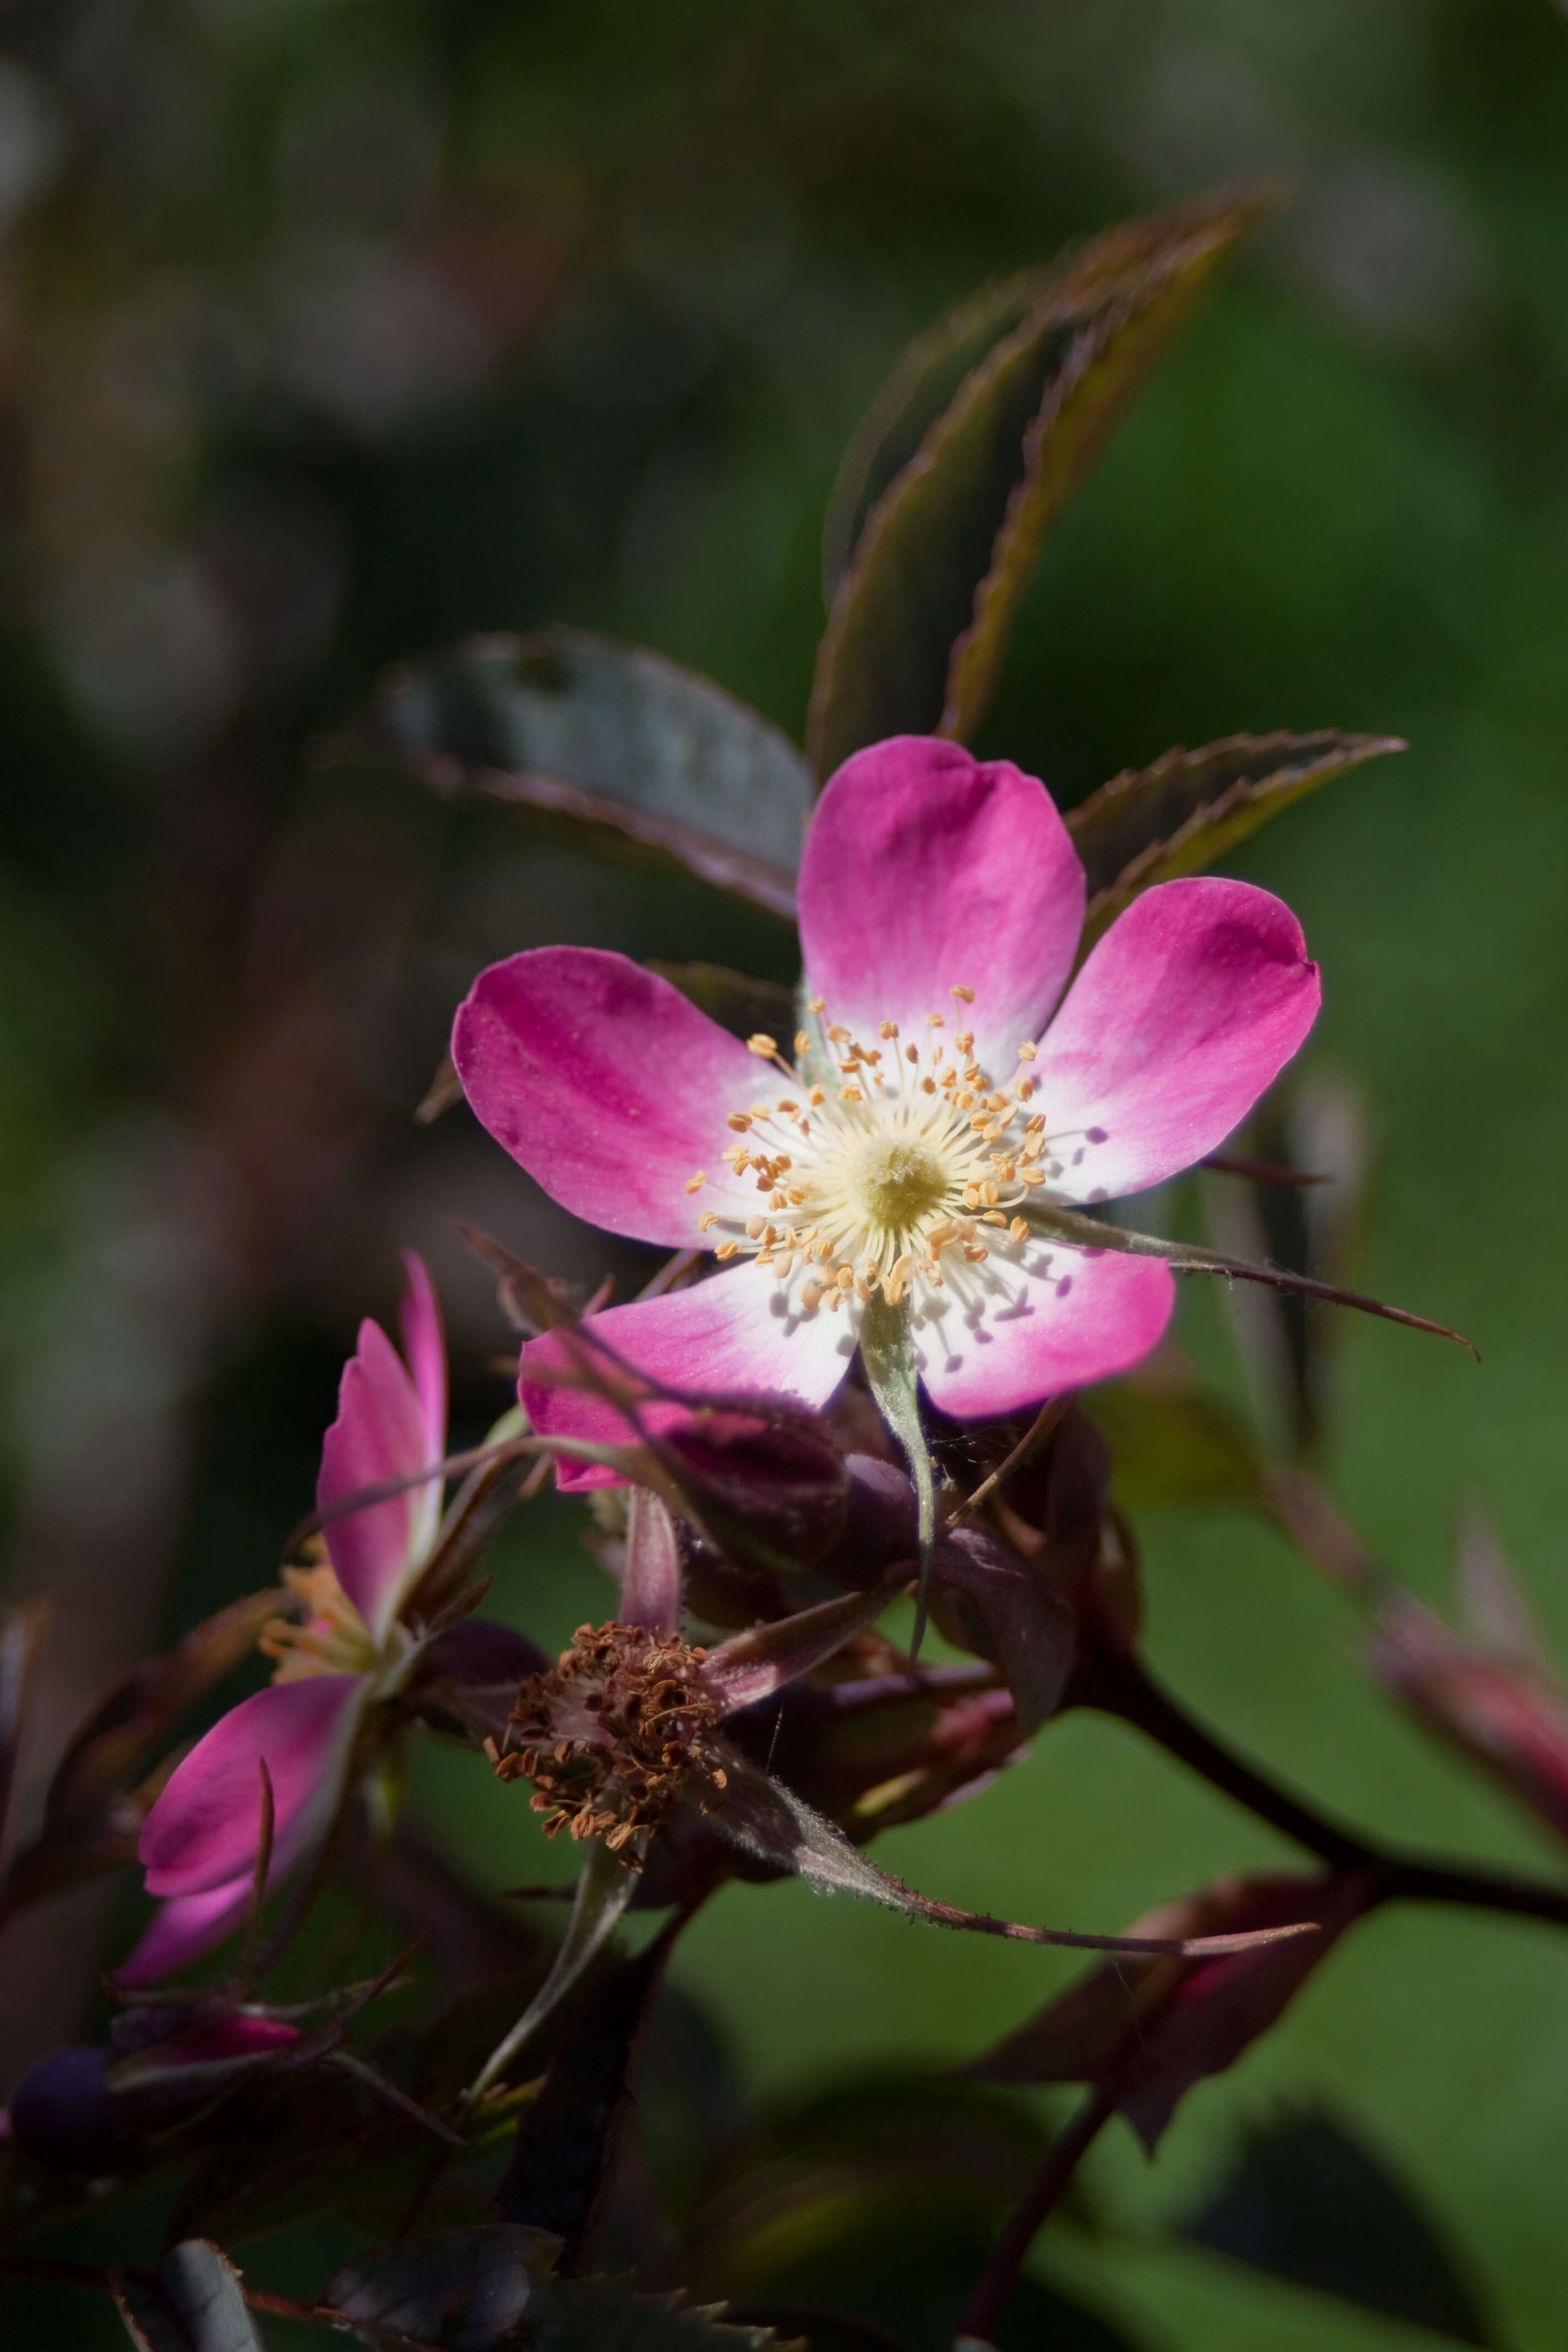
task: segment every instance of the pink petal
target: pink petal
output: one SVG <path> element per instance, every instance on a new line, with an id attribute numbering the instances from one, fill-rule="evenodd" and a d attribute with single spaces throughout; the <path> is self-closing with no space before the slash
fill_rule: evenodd
<path id="1" fill-rule="evenodd" d="M 295 1863 L 330 1811 L 366 1685 L 359 1675 L 317 1675 L 267 1687 L 224 1716 L 177 1768 L 144 1822 L 138 1848 L 150 1894 L 177 1897 L 209 1893 L 253 1868 L 260 1823 L 260 1763 L 266 1761 L 274 1796 L 273 1874 L 280 1875 Z"/>
<path id="2" fill-rule="evenodd" d="M 933 1314 L 929 1307 L 917 1313 L 914 1328 L 923 1384 L 941 1411 L 961 1417 L 1003 1414 L 1119 1373 L 1141 1360 L 1161 1338 L 1173 1310 L 1175 1283 L 1164 1261 L 1111 1250 L 1089 1251 L 1033 1240 L 1017 1248 L 998 1244 L 985 1271 L 1007 1295 L 986 1297 L 980 1320 L 967 1321 L 957 1296 Z"/>
<path id="3" fill-rule="evenodd" d="M 855 1349 L 855 1333 L 842 1317 L 819 1307 L 811 1317 L 787 1312 L 783 1290 L 763 1270 L 749 1263 L 682 1291 L 607 1310 L 591 1318 L 584 1329 L 605 1341 L 622 1361 L 663 1385 L 719 1394 L 767 1392 L 786 1395 L 816 1407 L 826 1402 L 841 1381 Z M 522 1348 L 520 1367 L 520 1395 L 536 1431 L 610 1444 L 634 1442 L 636 1433 L 607 1401 L 578 1388 L 545 1385 L 536 1377 L 542 1369 L 574 1367 L 569 1343 L 562 1333 L 550 1333 Z M 564 1489 L 623 1483 L 611 1469 L 560 1463 L 558 1481 Z M 657 1431 L 680 1416 L 686 1407 L 654 1401 L 641 1410 L 647 1426 Z"/>
<path id="4" fill-rule="evenodd" d="M 869 1039 L 884 1018 L 897 1021 L 907 1037 L 926 1037 L 925 1015 L 941 1013 L 949 1029 L 972 1028 L 978 1055 L 1005 1078 L 1018 1045 L 1036 1037 L 1070 971 L 1082 926 L 1086 890 L 1081 863 L 1044 786 L 1006 762 L 979 763 L 958 744 L 912 735 L 873 745 L 852 757 L 828 782 L 811 822 L 800 871 L 798 893 L 804 960 L 813 990 L 826 998 L 826 1017 Z M 974 990 L 972 1007 L 950 997 L 955 984 Z"/>
<path id="5" fill-rule="evenodd" d="M 698 1213 L 723 1191 L 726 1117 L 784 1082 L 667 982 L 616 953 L 570 947 L 525 951 L 483 971 L 457 1017 L 451 1052 L 469 1103 L 483 1125 L 552 1198 L 574 1213 L 611 1232 L 676 1248 L 698 1242 Z M 699 1199 L 685 1189 L 700 1168 L 710 1180 Z"/>
<path id="6" fill-rule="evenodd" d="M 331 1517 L 334 1508 L 355 1494 L 430 1467 L 429 1411 L 403 1361 L 382 1328 L 369 1318 L 361 1326 L 357 1352 L 345 1367 L 341 1384 L 338 1416 L 325 1436 L 316 1494 L 329 1552 L 342 1586 L 377 1641 L 384 1636 L 434 1530 L 440 1507 L 440 1482 L 429 1481 L 342 1517 Z"/>
<path id="7" fill-rule="evenodd" d="M 447 1377 L 446 1351 L 440 1309 L 427 1271 L 418 1255 L 411 1250 L 402 1254 L 409 1285 L 400 1311 L 400 1326 L 405 1353 L 422 1410 L 426 1464 L 435 1464 L 445 1454 L 447 1420 Z M 439 1511 L 440 1487 L 433 1485 L 427 1493 L 436 1512 Z"/>
<path id="8" fill-rule="evenodd" d="M 205 1893 L 163 1901 L 126 1962 L 115 1972 L 115 1981 L 123 1986 L 138 1986 L 177 1972 L 231 1934 L 247 1916 L 252 1899 L 252 1874 L 249 1871 Z"/>
<path id="9" fill-rule="evenodd" d="M 1281 900 L 1244 882 L 1202 877 L 1157 886 L 1132 902 L 1092 950 L 1041 1046 L 1033 1072 L 1053 1157 L 1064 1169 L 1056 1189 L 1065 1200 L 1092 1201 L 1137 1192 L 1193 1165 L 1222 1143 L 1301 1045 L 1316 1017 L 1321 996 L 1318 967 L 1307 958 L 1301 928 Z"/>

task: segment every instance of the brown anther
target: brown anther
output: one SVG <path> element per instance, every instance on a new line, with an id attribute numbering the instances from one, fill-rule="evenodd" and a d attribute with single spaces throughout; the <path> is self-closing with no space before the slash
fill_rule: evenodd
<path id="1" fill-rule="evenodd" d="M 685 1190 L 688 1194 L 694 1194 L 702 1188 L 707 1180 L 706 1171 L 700 1170 L 686 1181 Z"/>
<path id="2" fill-rule="evenodd" d="M 816 996 L 808 1000 L 808 1009 L 815 1013 L 820 1013 L 825 1008 L 826 999 L 821 996 Z"/>
<path id="3" fill-rule="evenodd" d="M 987 1180 L 980 1187 L 982 1196 L 988 1206 L 994 1206 L 999 1198 L 999 1188 L 994 1181 Z"/>
<path id="4" fill-rule="evenodd" d="M 1027 1239 L 1030 1229 L 1026 1219 L 1020 1216 L 1015 1216 L 1008 1228 L 1009 1239 L 1016 1244 Z"/>
<path id="5" fill-rule="evenodd" d="M 963 1255 L 969 1263 L 983 1263 L 988 1256 L 988 1252 L 984 1246 L 976 1244 L 965 1244 Z"/>
<path id="6" fill-rule="evenodd" d="M 772 1058 L 778 1051 L 776 1040 L 765 1034 L 758 1032 L 754 1034 L 746 1040 L 749 1051 L 762 1058 Z"/>
<path id="7" fill-rule="evenodd" d="M 974 1001 L 975 992 L 973 988 L 963 984 L 956 984 L 950 989 L 950 994 L 966 1004 L 971 1003 Z"/>
<path id="8" fill-rule="evenodd" d="M 904 1046 L 904 1057 L 910 1065 L 918 1065 L 919 1057 L 919 1048 L 912 1044 Z"/>
<path id="9" fill-rule="evenodd" d="M 798 1113 L 799 1105 L 795 1099 L 788 1097 L 779 1098 L 777 1108 L 781 1114 L 793 1118 Z"/>
<path id="10" fill-rule="evenodd" d="M 826 1032 L 829 1041 L 836 1044 L 843 1044 L 850 1038 L 851 1032 L 841 1024 L 831 1024 Z"/>
<path id="11" fill-rule="evenodd" d="M 759 1214 L 752 1214 L 746 1222 L 745 1230 L 748 1237 L 753 1240 L 759 1240 L 764 1237 L 765 1226 L 764 1221 Z"/>
<path id="12" fill-rule="evenodd" d="M 808 1103 L 814 1108 L 821 1105 L 826 1099 L 826 1092 L 822 1086 L 818 1085 L 812 1087 L 807 1097 Z"/>
<path id="13" fill-rule="evenodd" d="M 849 1102 L 863 1103 L 865 1099 L 864 1091 L 858 1086 L 850 1086 L 840 1089 L 840 1100 Z"/>
<path id="14" fill-rule="evenodd" d="M 1029 1135 L 1039 1135 L 1044 1133 L 1046 1123 L 1045 1114 L 1037 1114 L 1028 1121 L 1026 1132 Z"/>
<path id="15" fill-rule="evenodd" d="M 771 1107 L 766 1101 L 751 1104 L 748 1108 L 749 1116 L 754 1120 L 766 1121 L 771 1116 Z"/>
<path id="16" fill-rule="evenodd" d="M 794 1259 L 793 1253 L 786 1251 L 777 1258 L 775 1268 L 775 1276 L 778 1280 L 784 1280 L 789 1276 L 793 1269 Z"/>
<path id="17" fill-rule="evenodd" d="M 857 1297 L 864 1303 L 868 1303 L 874 1295 L 868 1283 L 861 1276 L 858 1275 L 854 1278 L 854 1287 Z"/>
<path id="18" fill-rule="evenodd" d="M 896 1039 L 900 1034 L 898 1024 L 891 1020 L 885 1020 L 879 1024 L 879 1035 L 885 1040 Z"/>
<path id="19" fill-rule="evenodd" d="M 1027 1187 L 1038 1186 L 1046 1181 L 1044 1169 L 1037 1163 L 1021 1165 L 1018 1173 L 1018 1180 Z"/>
<path id="20" fill-rule="evenodd" d="M 737 1253 L 740 1244 L 734 1239 L 730 1237 L 717 1246 L 714 1253 L 715 1257 L 722 1262 L 732 1258 Z"/>
<path id="21" fill-rule="evenodd" d="M 801 1294 L 801 1304 L 803 1310 L 808 1313 L 815 1311 L 820 1301 L 822 1295 L 821 1287 L 814 1281 L 808 1281 L 803 1286 Z"/>
<path id="22" fill-rule="evenodd" d="M 799 1207 L 804 1203 L 808 1196 L 805 1189 L 795 1186 L 785 1189 L 785 1201 L 790 1207 Z"/>
<path id="23" fill-rule="evenodd" d="M 921 1082 L 921 1089 L 930 1095 L 933 1095 L 936 1091 L 936 1083 L 933 1077 L 927 1076 Z"/>
<path id="24" fill-rule="evenodd" d="M 840 1291 L 847 1291 L 853 1286 L 855 1276 L 853 1268 L 848 1264 L 841 1264 L 835 1269 L 835 1280 Z"/>
<path id="25" fill-rule="evenodd" d="M 743 1133 L 750 1128 L 751 1120 L 748 1113 L 735 1111 L 727 1115 L 726 1124 L 730 1129 L 737 1133 Z"/>
<path id="26" fill-rule="evenodd" d="M 706 1233 L 720 1221 L 718 1212 L 710 1210 L 703 1213 L 698 1220 L 700 1231 Z"/>
<path id="27" fill-rule="evenodd" d="M 939 1013 L 929 1013 L 925 1017 L 928 1025 L 933 1028 L 941 1028 L 944 1026 L 944 1017 Z"/>
<path id="28" fill-rule="evenodd" d="M 1025 1062 L 1033 1062 L 1037 1056 L 1037 1045 L 1032 1042 L 1026 1042 L 1017 1048 L 1018 1059 Z"/>
<path id="29" fill-rule="evenodd" d="M 995 1225 L 1005 1225 L 1007 1222 L 1005 1215 L 998 1210 L 991 1209 L 984 1213 L 982 1222 Z"/>
<path id="30" fill-rule="evenodd" d="M 1030 1100 L 1036 1088 L 1036 1082 L 1033 1077 L 1024 1075 L 1016 1079 L 1013 1091 L 1017 1100 L 1021 1103 Z"/>
<path id="31" fill-rule="evenodd" d="M 963 1056 L 968 1057 L 973 1055 L 974 1041 L 973 1033 L 965 1031 L 958 1034 L 955 1039 L 956 1051 Z"/>

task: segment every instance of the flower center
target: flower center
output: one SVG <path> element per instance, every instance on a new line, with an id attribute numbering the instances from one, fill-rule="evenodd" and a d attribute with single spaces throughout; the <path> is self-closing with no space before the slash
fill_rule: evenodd
<path id="1" fill-rule="evenodd" d="M 923 1221 L 942 1205 L 950 1187 L 949 1169 L 941 1151 L 921 1138 L 895 1130 L 877 1132 L 846 1152 L 842 1180 L 845 1197 L 870 1232 L 885 1234 L 894 1245 L 915 1235 Z"/>
<path id="2" fill-rule="evenodd" d="M 730 1176 L 719 1179 L 696 1221 L 721 1261 L 746 1253 L 786 1288 L 786 1310 L 807 1316 L 879 1294 L 894 1307 L 913 1291 L 937 1312 L 944 1288 L 969 1308 L 992 1291 L 1031 1234 L 1022 1207 L 1050 1197 L 1079 1142 L 1103 1140 L 1098 1129 L 1081 1139 L 1050 1135 L 1045 1114 L 1033 1110 L 1035 1045 L 1027 1039 L 1017 1046 L 1018 1067 L 1002 1083 L 975 1060 L 973 1032 L 945 1035 L 946 1015 L 931 1013 L 918 1039 L 901 1040 L 897 1023 L 883 1020 L 871 1045 L 826 1019 L 824 1000 L 814 999 L 817 1040 L 803 1030 L 794 1040 L 798 1066 L 792 1071 L 772 1038 L 759 1034 L 748 1041 L 752 1051 L 790 1081 L 791 1091 L 733 1108 L 726 1121 L 733 1139 L 722 1153 Z M 742 1186 L 763 1197 L 750 1214 L 735 1196 Z M 709 1185 L 707 1171 L 697 1171 L 686 1187 L 695 1196 Z M 960 987 L 951 992 L 966 1006 L 974 991 Z M 1000 1262 L 980 1274 L 994 1251 Z"/>
<path id="3" fill-rule="evenodd" d="M 378 1664 L 377 1654 L 364 1622 L 342 1589 L 318 1538 L 313 1546 L 321 1555 L 310 1566 L 284 1568 L 281 1579 L 294 1595 L 301 1618 L 276 1617 L 267 1622 L 257 1644 L 262 1654 L 277 1662 L 272 1680 L 282 1683 L 326 1674 L 366 1674 Z"/>
<path id="4" fill-rule="evenodd" d="M 503 1782 L 522 1777 L 535 1783 L 531 1809 L 543 1814 L 547 1837 L 567 1827 L 575 1841 L 597 1835 L 632 1867 L 640 1869 L 652 1838 L 684 1797 L 694 1792 L 701 1811 L 710 1811 L 727 1781 L 711 1738 L 719 1711 L 700 1680 L 705 1653 L 671 1637 L 613 1622 L 597 1628 L 581 1626 L 556 1666 L 521 1685 L 502 1747 L 486 1743 L 490 1762 Z"/>

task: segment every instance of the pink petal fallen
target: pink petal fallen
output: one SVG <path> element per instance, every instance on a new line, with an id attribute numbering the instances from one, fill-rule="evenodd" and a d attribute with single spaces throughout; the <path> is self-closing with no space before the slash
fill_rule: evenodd
<path id="1" fill-rule="evenodd" d="M 125 1988 L 144 1984 L 177 1973 L 235 1931 L 247 1916 L 253 1897 L 251 1871 L 203 1893 L 163 1901 L 127 1960 L 115 1973 L 115 1981 Z"/>
<path id="2" fill-rule="evenodd" d="M 337 1506 L 367 1488 L 415 1474 L 440 1459 L 440 1446 L 431 1457 L 428 1407 L 392 1343 L 378 1325 L 368 1318 L 361 1327 L 357 1352 L 345 1367 L 341 1384 L 338 1416 L 325 1436 L 316 1496 L 330 1555 L 340 1582 L 377 1642 L 384 1636 L 435 1527 L 439 1510 L 439 1482 L 427 1482 L 341 1517 L 332 1516 Z"/>
<path id="3" fill-rule="evenodd" d="M 207 1894 L 253 1869 L 259 1831 L 261 1801 L 260 1764 L 265 1761 L 272 1783 L 274 1809 L 273 1874 L 281 1875 L 296 1862 L 331 1808 L 364 1688 L 362 1676 L 319 1675 L 266 1687 L 224 1716 L 179 1765 L 144 1822 L 138 1846 L 149 1893 L 167 1897 Z"/>
<path id="4" fill-rule="evenodd" d="M 836 773 L 821 796 L 807 835 L 797 888 L 803 955 L 811 987 L 827 999 L 827 1017 L 870 1041 L 884 1018 L 924 1041 L 926 1015 L 941 1013 L 950 1030 L 973 1029 L 978 1056 L 1005 1074 L 1019 1045 L 1037 1036 L 1070 971 L 1082 925 L 1086 888 L 1081 863 L 1044 786 L 1006 762 L 980 763 L 954 742 L 913 736 L 891 739 L 858 752 Z M 952 999 L 954 985 L 974 990 L 973 1005 Z"/>
<path id="5" fill-rule="evenodd" d="M 590 1337 L 600 1336 L 624 1362 L 665 1386 L 718 1393 L 766 1392 L 785 1395 L 815 1407 L 826 1402 L 844 1376 L 854 1349 L 854 1334 L 841 1316 L 819 1307 L 811 1317 L 788 1314 L 781 1288 L 749 1263 L 684 1290 L 606 1310 L 582 1327 Z M 552 1369 L 575 1375 L 569 1334 L 556 1331 L 527 1344 L 520 1356 L 520 1396 L 536 1431 L 602 1444 L 631 1443 L 636 1434 L 608 1400 L 578 1388 L 548 1385 L 537 1376 Z M 574 1466 L 563 1460 L 558 1466 L 559 1484 L 566 1489 L 622 1483 L 615 1472 L 595 1465 Z M 687 1408 L 656 1400 L 642 1409 L 648 1428 L 668 1427 Z"/>
<path id="6" fill-rule="evenodd" d="M 468 1098 L 482 1124 L 553 1199 L 578 1216 L 612 1232 L 673 1248 L 697 1243 L 699 1212 L 725 1190 L 726 1116 L 784 1083 L 668 982 L 618 954 L 569 947 L 522 952 L 482 973 L 457 1017 L 451 1051 Z M 699 1200 L 686 1187 L 700 1168 L 710 1180 Z M 751 1208 L 754 1202 L 735 1187 L 731 1197 Z"/>
<path id="7" fill-rule="evenodd" d="M 914 1332 L 923 1385 L 940 1409 L 959 1418 L 984 1417 L 1015 1412 L 1046 1398 L 1111 1377 L 1142 1360 L 1161 1338 L 1173 1308 L 1175 1281 L 1164 1262 L 1111 1250 L 1089 1251 L 1032 1239 L 1020 1246 L 997 1242 L 984 1270 L 992 1284 L 1006 1289 L 1006 1304 L 988 1297 L 981 1322 L 967 1321 L 955 1287 L 936 1314 L 924 1307 L 916 1316 Z"/>
<path id="8" fill-rule="evenodd" d="M 1220 1145 L 1305 1040 L 1321 996 L 1317 966 L 1308 959 L 1300 926 L 1282 901 L 1245 882 L 1199 877 L 1153 887 L 1125 909 L 1089 955 L 1040 1047 L 1034 1073 L 1052 1156 L 1064 1169 L 1053 1189 L 1066 1201 L 1096 1201 L 1142 1191 L 1193 1165 Z"/>

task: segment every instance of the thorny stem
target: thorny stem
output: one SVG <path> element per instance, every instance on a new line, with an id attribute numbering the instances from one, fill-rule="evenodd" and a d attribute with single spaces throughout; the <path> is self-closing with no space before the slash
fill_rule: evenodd
<path id="1" fill-rule="evenodd" d="M 1334 1869 L 1367 1871 L 1377 1882 L 1377 1899 L 1447 1903 L 1568 1926 L 1568 1888 L 1530 1877 L 1434 1860 L 1381 1845 L 1338 1823 L 1276 1783 L 1220 1743 L 1158 1685 L 1137 1661 L 1102 1645 L 1092 1655 L 1076 1684 L 1072 1698 L 1134 1726 L 1207 1781 Z"/>
<path id="2" fill-rule="evenodd" d="M 954 2349 L 972 2343 L 986 2344 L 1011 2297 L 1031 2243 L 1066 2190 L 1080 2160 L 1115 2110 L 1114 2095 L 1100 2084 L 1091 2089 L 1077 2112 L 1052 2144 L 1035 2179 L 1008 2219 L 955 2327 Z"/>
<path id="3" fill-rule="evenodd" d="M 115 2278 L 107 2267 L 25 2255 L 0 2257 L 0 2279 L 16 2284 L 71 2287 L 109 2294 L 116 2292 Z M 342 2330 L 342 2314 L 328 2306 L 304 2304 L 291 2298 L 246 2287 L 241 2281 L 240 2291 L 246 2305 L 251 2310 L 303 2323 Z"/>

